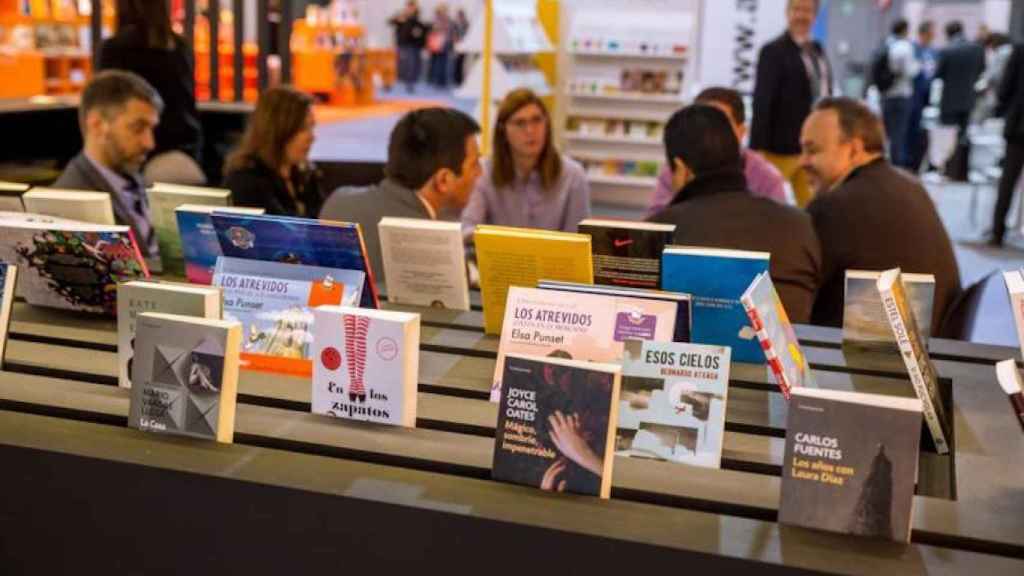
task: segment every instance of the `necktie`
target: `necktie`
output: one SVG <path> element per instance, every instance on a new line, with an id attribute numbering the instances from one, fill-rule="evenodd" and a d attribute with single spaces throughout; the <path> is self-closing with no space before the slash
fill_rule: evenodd
<path id="1" fill-rule="evenodd" d="M 821 86 L 822 73 L 821 64 L 816 55 L 812 43 L 808 42 L 803 45 L 802 49 L 810 63 L 809 76 L 811 87 L 812 102 L 817 102 L 823 96 Z"/>

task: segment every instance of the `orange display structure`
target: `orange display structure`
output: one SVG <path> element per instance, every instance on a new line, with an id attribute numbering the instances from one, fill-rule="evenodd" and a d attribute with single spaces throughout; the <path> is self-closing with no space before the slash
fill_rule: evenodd
<path id="1" fill-rule="evenodd" d="M 293 25 L 291 44 L 293 71 L 293 83 L 297 88 L 324 97 L 329 104 L 337 106 L 356 106 L 372 104 L 374 99 L 373 70 L 370 55 L 364 46 L 365 30 L 361 25 L 349 22 L 333 23 L 321 18 L 318 22 L 307 18 L 296 20 Z"/>

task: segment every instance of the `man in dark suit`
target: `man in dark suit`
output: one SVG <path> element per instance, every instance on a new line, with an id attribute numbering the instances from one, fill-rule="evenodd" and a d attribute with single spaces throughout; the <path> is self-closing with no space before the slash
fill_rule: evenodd
<path id="1" fill-rule="evenodd" d="M 846 270 L 878 271 L 899 267 L 905 272 L 932 274 L 936 277 L 932 326 L 935 335 L 947 310 L 961 291 L 958 267 L 950 239 L 926 190 L 913 176 L 891 166 L 885 159 L 885 137 L 881 121 L 864 104 L 848 98 L 829 98 L 820 102 L 804 124 L 802 135 L 803 154 L 801 164 L 817 187 L 816 197 L 807 210 L 813 220 L 822 248 L 822 279 L 811 317 L 813 325 L 842 326 Z"/>
<path id="2" fill-rule="evenodd" d="M 753 116 L 750 138 L 750 148 L 759 152 L 774 165 L 792 185 L 798 206 L 805 207 L 812 199 L 812 190 L 799 166 L 801 126 L 817 100 L 831 95 L 832 71 L 821 45 L 811 39 L 810 35 L 818 10 L 818 0 L 787 0 L 788 29 L 781 36 L 764 46 L 759 53 L 753 103 Z"/>
<path id="3" fill-rule="evenodd" d="M 84 143 L 83 149 L 67 166 L 53 186 L 59 188 L 107 192 L 110 196 L 116 222 L 131 227 L 141 251 L 146 258 L 153 259 L 159 255 L 155 236 L 150 219 L 149 207 L 141 172 L 142 165 L 155 145 L 154 132 L 164 105 L 160 96 L 144 79 L 130 72 L 109 70 L 97 74 L 84 89 L 79 107 L 79 121 Z"/>
<path id="4" fill-rule="evenodd" d="M 992 244 L 1001 246 L 1006 229 L 1006 216 L 1024 165 L 1024 45 L 1018 45 L 1014 49 L 1005 69 L 1002 81 L 998 89 L 998 101 L 997 114 L 1005 117 L 1005 126 L 1004 135 L 1006 142 L 1006 152 L 1004 157 L 1002 174 L 999 185 L 999 194 L 994 214 Z"/>
<path id="5" fill-rule="evenodd" d="M 958 158 L 953 159 L 960 167 L 952 167 L 951 176 L 958 180 L 966 180 L 968 161 L 968 146 L 966 134 L 970 116 L 976 101 L 975 85 L 985 68 L 985 52 L 981 45 L 968 41 L 964 35 L 962 22 L 953 21 L 946 25 L 947 45 L 940 53 L 934 78 L 943 80 L 943 85 L 940 106 L 940 124 L 958 127 Z"/>
<path id="6" fill-rule="evenodd" d="M 384 181 L 371 188 L 342 188 L 333 192 L 322 208 L 319 218 L 360 223 L 372 268 L 378 279 L 383 272 L 382 256 L 378 231 L 378 222 L 385 216 L 436 220 L 441 212 L 462 210 L 481 172 L 479 151 L 476 140 L 480 128 L 476 121 L 456 109 L 430 108 L 411 112 L 401 119 L 391 133 Z"/>

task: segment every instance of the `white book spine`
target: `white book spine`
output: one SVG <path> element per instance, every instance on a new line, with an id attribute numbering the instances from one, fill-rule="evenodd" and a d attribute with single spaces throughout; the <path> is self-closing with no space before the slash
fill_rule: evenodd
<path id="1" fill-rule="evenodd" d="M 776 352 L 775 344 L 771 339 L 758 312 L 751 298 L 745 296 L 741 298 L 741 302 L 755 331 L 756 336 L 765 354 L 766 360 L 777 382 L 784 397 L 788 400 L 791 394 L 793 384 L 789 379 Z"/>
<path id="2" fill-rule="evenodd" d="M 892 288 L 880 290 L 883 306 L 903 358 L 915 392 L 922 403 L 924 416 L 938 453 L 943 454 L 949 453 L 948 442 L 936 409 L 936 403 L 938 399 L 932 397 L 928 387 L 922 370 L 921 361 L 916 355 L 909 336 L 904 319 L 901 315 Z"/>

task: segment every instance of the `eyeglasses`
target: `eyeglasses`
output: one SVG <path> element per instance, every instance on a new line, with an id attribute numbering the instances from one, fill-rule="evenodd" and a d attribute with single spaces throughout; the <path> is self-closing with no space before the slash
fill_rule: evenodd
<path id="1" fill-rule="evenodd" d="M 545 125 L 547 121 L 546 117 L 542 115 L 538 115 L 527 118 L 523 118 L 507 122 L 506 124 L 519 130 L 524 130 L 530 127 L 540 127 Z"/>

